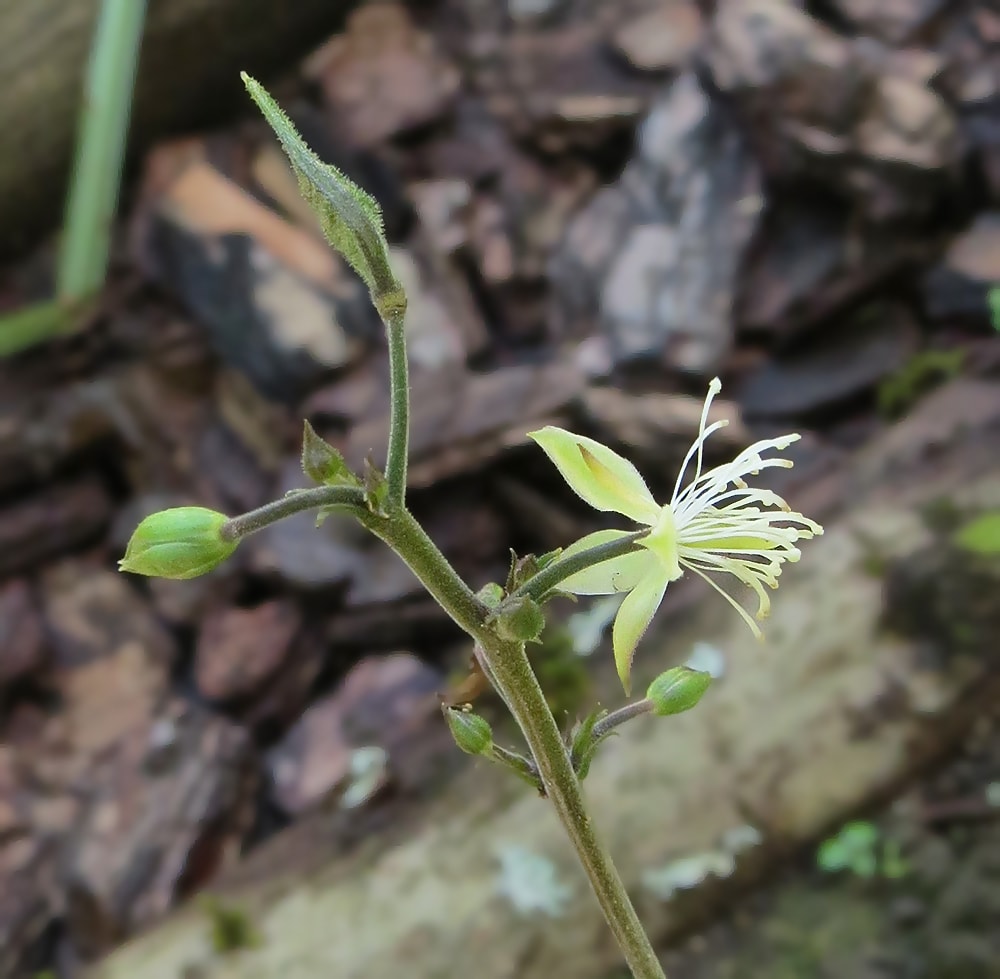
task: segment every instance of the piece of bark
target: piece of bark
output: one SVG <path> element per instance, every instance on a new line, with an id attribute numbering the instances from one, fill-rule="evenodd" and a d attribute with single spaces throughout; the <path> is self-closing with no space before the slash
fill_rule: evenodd
<path id="1" fill-rule="evenodd" d="M 38 481 L 50 479 L 57 470 L 115 438 L 116 402 L 115 382 L 103 378 L 64 385 L 60 388 L 9 400 L 0 409 L 0 490 L 6 491 Z"/>
<path id="2" fill-rule="evenodd" d="M 147 184 L 148 209 L 136 218 L 135 246 L 146 272 L 175 293 L 207 331 L 221 359 L 245 372 L 262 392 L 280 400 L 293 401 L 327 373 L 350 363 L 360 354 L 364 339 L 377 334 L 377 316 L 359 279 L 350 272 L 345 262 L 318 237 L 283 219 L 196 155 L 191 159 L 166 147 L 149 161 Z"/>
<path id="3" fill-rule="evenodd" d="M 780 342 L 793 341 L 811 327 L 849 305 L 881 282 L 907 270 L 931 251 L 934 243 L 907 233 L 894 232 L 857 224 L 837 200 L 818 198 L 818 194 L 804 195 L 783 194 L 767 214 L 742 271 L 736 314 L 738 326 L 775 337 Z"/>
<path id="4" fill-rule="evenodd" d="M 584 788 L 595 823 L 611 851 L 654 942 L 675 939 L 792 849 L 803 846 L 946 751 L 976 721 L 977 706 L 996 697 L 997 572 L 953 553 L 946 577 L 930 558 L 951 548 L 950 539 L 927 526 L 926 505 L 943 497 L 968 516 L 1000 505 L 1000 390 L 988 383 L 958 381 L 934 393 L 909 417 L 834 476 L 797 494 L 791 503 L 827 521 L 827 534 L 804 547 L 803 564 L 786 569 L 762 645 L 713 592 L 679 586 L 699 601 L 646 638 L 636 660 L 640 681 L 689 656 L 694 642 L 711 643 L 726 669 L 696 710 L 667 721 L 648 718 L 625 726 L 598 756 Z M 621 966 L 619 953 L 551 809 L 538 795 L 481 767 L 454 782 L 401 826 L 344 855 L 330 839 L 329 821 L 306 821 L 250 856 L 228 894 L 244 906 L 265 941 L 236 959 L 210 953 L 202 913 L 192 908 L 118 952 L 91 974 L 96 979 L 169 979 L 194 966 L 213 979 L 270 977 L 279 963 L 286 979 L 304 979 L 322 971 L 342 977 L 475 974 L 482 979 L 540 979 L 554 975 L 596 979 Z M 924 610 L 943 587 L 954 602 L 930 626 L 903 615 L 872 559 L 894 580 L 898 569 L 923 567 L 919 587 L 907 593 Z M 677 861 L 709 854 L 724 874 L 678 895 L 664 886 Z M 550 883 L 525 895 L 510 878 L 519 864 Z M 622 698 L 612 670 L 604 668 L 601 701 L 611 707 Z M 946 627 L 962 622 L 960 642 Z"/>
<path id="5" fill-rule="evenodd" d="M 345 32 L 334 37 L 310 57 L 305 64 L 305 75 L 319 84 L 338 130 L 343 128 L 354 145 L 366 147 L 434 121 L 447 111 L 460 87 L 460 74 L 439 52 L 432 36 L 416 28 L 406 8 L 396 2 L 365 5 L 349 18 Z"/>
<path id="6" fill-rule="evenodd" d="M 584 334 L 596 321 L 610 341 L 615 363 L 657 360 L 684 371 L 709 374 L 718 370 L 732 343 L 732 309 L 740 264 L 764 205 L 758 168 L 743 134 L 693 73 L 687 72 L 673 82 L 642 123 L 638 136 L 638 152 L 615 185 L 598 193 L 569 223 L 562 243 L 551 259 L 556 326 L 564 333 Z"/>
<path id="7" fill-rule="evenodd" d="M 52 655 L 50 682 L 61 698 L 60 726 L 64 727 L 68 778 L 85 777 L 93 760 L 151 717 L 165 696 L 177 650 L 173 639 L 140 595 L 119 572 L 96 568 L 82 561 L 66 560 L 46 570 L 41 581 L 42 603 Z"/>
<path id="8" fill-rule="evenodd" d="M 37 670 L 44 663 L 44 641 L 42 621 L 28 585 L 24 580 L 14 580 L 0 587 L 0 693 L 7 684 Z M 0 837 L 4 833 L 0 827 Z"/>
<path id="9" fill-rule="evenodd" d="M 194 666 L 195 681 L 201 694 L 210 701 L 228 701 L 242 699 L 253 695 L 282 669 L 301 624 L 301 615 L 296 605 L 287 598 L 270 601 L 251 609 L 227 608 L 210 613 L 203 622 L 196 646 Z"/>
<path id="10" fill-rule="evenodd" d="M 577 23 L 550 29 L 514 31 L 504 37 L 494 58 L 480 60 L 475 83 L 485 94 L 490 111 L 518 138 L 533 140 L 544 152 L 557 153 L 580 147 L 593 149 L 625 134 L 646 105 L 655 83 L 624 69 L 606 56 L 606 41 L 599 23 Z"/>
<path id="11" fill-rule="evenodd" d="M 50 927 L 58 907 L 56 880 L 57 854 L 52 842 L 18 833 L 0 842 L 0 880 L 4 881 L 0 893 L 0 975 L 13 977 L 35 974 L 38 963 L 43 957 L 42 947 L 46 930 Z"/>
<path id="12" fill-rule="evenodd" d="M 702 40 L 703 24 L 701 15 L 694 0 L 670 0 L 625 22 L 615 32 L 613 40 L 615 48 L 637 69 L 648 71 L 662 71 L 687 67 Z"/>
<path id="13" fill-rule="evenodd" d="M 444 676 L 409 654 L 397 653 L 384 657 L 369 657 L 356 664 L 333 693 L 314 704 L 267 755 L 275 801 L 286 813 L 299 814 L 322 803 L 350 777 L 353 751 L 375 745 L 386 752 L 387 775 L 402 787 L 413 791 L 426 783 L 433 773 L 435 760 L 443 754 L 437 693 L 444 688 Z"/>
<path id="14" fill-rule="evenodd" d="M 174 0 L 149 5 L 139 60 L 136 92 L 132 113 L 132 146 L 138 148 L 167 131 L 215 120 L 234 108 L 251 113 L 239 75 L 241 69 L 262 77 L 290 63 L 336 27 L 353 4 L 347 0 L 302 0 L 290 5 L 275 4 L 273 0 Z M 0 0 L 0 129 L 18 150 L 4 153 L 0 167 L 0 252 L 20 249 L 58 220 L 81 104 L 85 66 L 92 41 L 100 0 L 42 0 L 27 5 L 19 0 Z"/>
<path id="15" fill-rule="evenodd" d="M 583 375 L 571 364 L 555 363 L 547 365 L 524 365 L 500 369 L 481 376 L 453 366 L 414 376 L 412 384 L 409 484 L 416 488 L 426 487 L 447 476 L 478 469 L 506 448 L 526 443 L 526 433 L 553 414 L 564 410 L 583 389 Z M 388 413 L 357 425 L 351 432 L 345 455 L 349 463 L 359 467 L 370 453 L 377 466 L 384 461 L 389 427 Z"/>
<path id="16" fill-rule="evenodd" d="M 876 387 L 880 381 L 900 370 L 919 349 L 920 335 L 912 313 L 904 306 L 878 303 L 863 307 L 833 329 L 819 332 L 797 348 L 779 354 L 748 374 L 739 387 L 739 401 L 746 416 L 753 419 L 799 417 L 841 405 Z"/>
<path id="17" fill-rule="evenodd" d="M 43 561 L 94 541 L 107 524 L 112 513 L 112 503 L 107 490 L 98 477 L 86 476 L 70 482 L 53 484 L 0 509 L 0 577 L 28 569 Z"/>
<path id="18" fill-rule="evenodd" d="M 887 0 L 876 7 L 863 0 L 834 0 L 833 7 L 846 21 L 860 33 L 872 36 L 891 44 L 900 45 L 910 40 L 921 27 L 940 13 L 946 4 L 946 0 Z"/>
<path id="19" fill-rule="evenodd" d="M 252 744 L 246 732 L 225 719 L 180 701 L 167 704 L 159 715 L 145 717 L 105 754 L 89 775 L 84 809 L 63 854 L 62 877 L 68 890 L 67 913 L 69 936 L 76 954 L 85 959 L 108 950 L 133 930 L 163 915 L 177 899 L 205 884 L 235 854 L 249 826 L 254 785 Z"/>
<path id="20" fill-rule="evenodd" d="M 955 238 L 940 262 L 926 275 L 923 287 L 924 297 L 928 313 L 935 320 L 962 320 L 985 326 L 991 323 L 992 315 L 989 296 L 1000 277 L 1000 211 L 984 211 L 976 218 L 971 227 Z"/>
<path id="21" fill-rule="evenodd" d="M 843 37 L 795 5 L 779 0 L 720 0 L 714 20 L 706 57 L 717 86 L 735 100 L 762 166 L 778 179 L 802 178 L 827 185 L 856 202 L 864 215 L 874 222 L 914 215 L 926 216 L 939 196 L 956 180 L 962 149 L 956 112 L 924 81 L 901 69 L 898 61 L 868 57 L 866 44 Z"/>

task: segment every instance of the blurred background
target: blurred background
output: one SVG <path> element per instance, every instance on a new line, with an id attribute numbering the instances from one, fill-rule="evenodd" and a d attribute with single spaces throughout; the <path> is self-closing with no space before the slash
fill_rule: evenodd
<path id="1" fill-rule="evenodd" d="M 505 578 L 510 551 L 549 551 L 599 526 L 524 434 L 552 422 L 606 441 L 634 460 L 667 499 L 713 375 L 724 380 L 710 462 L 723 462 L 754 439 L 799 430 L 794 470 L 768 482 L 828 530 L 786 574 L 763 645 L 701 582 L 678 582 L 636 658 L 639 683 L 682 661 L 713 673 L 717 682 L 690 715 L 632 724 L 599 755 L 586 784 L 595 815 L 672 979 L 988 979 L 1000 976 L 1000 733 L 996 728 L 1000 568 L 1000 86 L 1000 4 L 994 0 L 298 0 L 0 1 L 0 860 L 0 977 L 432 977 L 622 979 L 620 958 L 549 809 L 527 788 L 456 751 L 438 706 L 470 697 L 469 645 L 393 556 L 348 522 L 292 518 L 249 539 L 223 568 L 187 583 L 126 578 L 114 567 L 137 520 L 162 507 L 197 502 L 235 515 L 305 483 L 298 460 L 303 417 L 356 464 L 385 459 L 388 367 L 381 326 L 360 282 L 324 242 L 276 142 L 242 89 L 241 68 L 267 84 L 311 146 L 381 201 L 395 269 L 408 293 L 413 415 L 411 506 L 472 586 Z M 605 642 L 614 602 L 558 603 L 533 661 L 561 722 L 623 702 Z M 486 694 L 476 704 L 513 747 L 500 707 Z"/>

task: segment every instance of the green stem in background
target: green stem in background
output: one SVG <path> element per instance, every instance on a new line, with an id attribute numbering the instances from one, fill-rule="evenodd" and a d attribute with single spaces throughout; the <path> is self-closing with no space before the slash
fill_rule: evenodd
<path id="1" fill-rule="evenodd" d="M 79 133 L 71 185 L 66 207 L 63 239 L 57 272 L 57 298 L 64 303 L 76 302 L 99 290 L 104 281 L 110 246 L 111 225 L 117 202 L 137 63 L 147 0 L 104 0 L 100 12 L 85 81 Z"/>
<path id="2" fill-rule="evenodd" d="M 325 487 L 298 490 L 256 509 L 230 519 L 221 527 L 220 534 L 225 541 L 237 541 L 276 522 L 299 513 L 326 507 L 340 507 L 357 512 L 364 511 L 365 506 L 364 493 L 361 489 L 341 486 Z"/>
<path id="3" fill-rule="evenodd" d="M 0 317 L 0 356 L 10 356 L 75 328 L 93 295 L 99 291 L 104 282 L 110 245 L 111 225 L 117 200 L 146 0 L 104 0 L 98 19 L 87 71 L 72 178 L 65 209 L 63 235 L 56 275 L 56 299 L 31 305 Z"/>
<path id="4" fill-rule="evenodd" d="M 72 320 L 66 308 L 56 300 L 49 300 L 17 309 L 10 313 L 0 317 L 0 357 L 14 354 L 45 341 L 54 335 L 65 331 Z"/>
<path id="5" fill-rule="evenodd" d="M 387 317 L 385 322 L 389 355 L 391 395 L 391 415 L 386 470 L 389 500 L 402 506 L 404 502 L 407 476 L 409 430 L 409 383 L 404 318 L 401 313 Z"/>

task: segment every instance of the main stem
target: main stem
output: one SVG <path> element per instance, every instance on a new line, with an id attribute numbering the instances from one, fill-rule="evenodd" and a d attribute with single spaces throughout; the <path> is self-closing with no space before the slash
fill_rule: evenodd
<path id="1" fill-rule="evenodd" d="M 504 643 L 494 638 L 492 643 L 481 641 L 496 678 L 531 750 L 543 785 L 586 872 L 607 921 L 622 951 L 635 979 L 665 979 L 664 973 L 614 864 L 595 833 L 584 803 L 579 782 L 553 716 L 521 643 Z"/>
<path id="2" fill-rule="evenodd" d="M 404 504 L 407 475 L 409 429 L 409 387 L 406 345 L 403 314 L 394 314 L 385 321 L 389 356 L 391 401 L 389 442 L 387 453 L 386 474 L 389 500 L 400 505 Z"/>
<path id="3" fill-rule="evenodd" d="M 484 623 L 489 612 L 459 577 L 424 530 L 405 508 L 393 509 L 386 516 L 366 515 L 360 520 L 399 554 L 452 619 L 479 642 L 493 677 L 529 745 L 543 785 L 580 859 L 606 918 L 636 979 L 665 979 L 664 973 L 612 860 L 594 832 L 569 755 L 554 718 L 521 643 L 503 641 Z"/>

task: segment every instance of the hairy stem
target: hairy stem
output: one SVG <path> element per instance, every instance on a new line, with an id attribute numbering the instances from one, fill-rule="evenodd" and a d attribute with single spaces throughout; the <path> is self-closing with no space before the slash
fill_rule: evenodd
<path id="1" fill-rule="evenodd" d="M 662 969 L 613 862 L 596 835 L 585 807 L 580 785 L 554 718 L 525 653 L 523 645 L 503 642 L 493 636 L 491 641 L 484 642 L 484 650 L 492 665 L 494 674 L 531 749 L 543 787 L 576 851 L 604 913 L 635 979 L 665 979 Z"/>
<path id="2" fill-rule="evenodd" d="M 604 562 L 632 552 L 638 549 L 637 541 L 648 534 L 649 530 L 642 530 L 609 542 L 592 547 L 566 558 L 557 559 L 526 581 L 509 596 L 508 601 L 523 597 L 529 597 L 538 601 L 565 579 L 572 575 Z"/>
<path id="3" fill-rule="evenodd" d="M 480 644 L 480 652 L 500 693 L 511 710 L 531 750 L 541 783 L 578 854 L 607 920 L 636 979 L 664 979 L 664 975 L 613 862 L 597 838 L 584 805 L 580 785 L 555 720 L 529 662 L 523 644 L 501 640 L 484 624 L 489 612 L 454 571 L 414 518 L 402 507 L 385 517 L 366 515 L 361 521 L 399 554 L 452 619 Z"/>
<path id="4" fill-rule="evenodd" d="M 407 474 L 409 427 L 409 389 L 407 357 L 403 314 L 396 314 L 389 317 L 386 323 L 390 370 L 391 404 L 390 427 L 386 469 L 389 501 L 400 506 L 404 504 Z"/>
<path id="5" fill-rule="evenodd" d="M 477 639 L 483 634 L 493 636 L 486 630 L 485 622 L 490 610 L 482 603 L 465 583 L 409 511 L 402 507 L 392 507 L 386 516 L 366 512 L 359 520 L 399 555 L 449 616 L 466 632 Z"/>
<path id="6" fill-rule="evenodd" d="M 607 735 L 617 727 L 636 717 L 649 713 L 653 710 L 653 702 L 647 698 L 626 705 L 606 715 L 598 720 L 591 730 L 591 740 L 595 742 Z"/>
<path id="7" fill-rule="evenodd" d="M 287 516 L 315 507 L 340 506 L 351 509 L 362 524 L 391 547 L 404 561 L 452 619 L 477 641 L 484 669 L 515 718 L 529 746 L 542 788 L 551 802 L 585 870 L 605 916 L 636 979 L 664 979 L 663 972 L 613 862 L 595 834 L 567 748 L 521 643 L 502 640 L 486 624 L 491 611 L 472 592 L 412 515 L 401 504 L 389 502 L 385 513 L 375 514 L 365 508 L 362 490 L 342 487 L 323 487 L 299 492 L 226 522 L 222 536 L 234 540 Z M 632 549 L 634 540 L 624 539 L 588 551 L 544 570 L 532 580 L 541 595 L 568 575 Z"/>
<path id="8" fill-rule="evenodd" d="M 220 533 L 223 539 L 229 541 L 239 540 L 280 520 L 305 511 L 334 506 L 357 511 L 364 510 L 364 493 L 360 488 L 338 486 L 332 487 L 323 486 L 294 492 L 251 511 L 230 519 L 222 527 Z"/>

